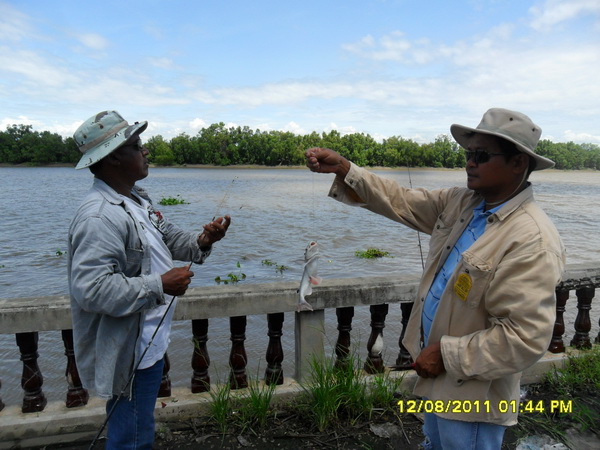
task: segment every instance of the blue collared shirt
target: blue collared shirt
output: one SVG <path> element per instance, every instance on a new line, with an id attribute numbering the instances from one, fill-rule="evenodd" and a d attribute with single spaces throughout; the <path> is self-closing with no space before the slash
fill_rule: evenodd
<path id="1" fill-rule="evenodd" d="M 472 219 L 457 241 L 439 273 L 436 276 L 425 299 L 422 315 L 422 323 L 424 346 L 427 346 L 428 338 L 433 320 L 437 311 L 440 299 L 447 285 L 449 279 L 453 273 L 464 252 L 484 233 L 487 219 L 492 214 L 499 210 L 502 205 L 496 207 L 484 212 L 485 203 L 483 200 L 474 210 Z"/>

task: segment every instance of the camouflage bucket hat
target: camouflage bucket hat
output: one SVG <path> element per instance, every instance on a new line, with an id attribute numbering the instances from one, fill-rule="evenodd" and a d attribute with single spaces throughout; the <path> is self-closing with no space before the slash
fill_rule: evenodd
<path id="1" fill-rule="evenodd" d="M 500 108 L 492 108 L 485 113 L 477 128 L 472 128 L 456 124 L 453 124 L 450 129 L 454 138 L 465 150 L 473 133 L 478 133 L 491 135 L 499 137 L 515 144 L 519 151 L 525 153 L 534 158 L 536 162 L 536 166 L 534 170 L 541 170 L 553 167 L 555 162 L 536 153 L 535 149 L 541 135 L 541 128 L 532 122 L 530 118 L 524 114 L 518 112 Z"/>
<path id="2" fill-rule="evenodd" d="M 116 111 L 103 111 L 86 120 L 75 132 L 73 137 L 79 149 L 83 155 L 75 169 L 80 169 L 88 167 L 99 161 L 127 142 L 131 137 L 141 133 L 147 128 L 147 121 L 131 125 Z"/>

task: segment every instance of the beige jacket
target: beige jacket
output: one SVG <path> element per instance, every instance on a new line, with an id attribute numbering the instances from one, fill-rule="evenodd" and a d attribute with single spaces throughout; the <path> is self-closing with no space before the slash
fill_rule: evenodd
<path id="1" fill-rule="evenodd" d="M 426 403 L 423 409 L 448 419 L 514 425 L 517 419 L 521 372 L 532 365 L 544 355 L 551 339 L 555 317 L 555 286 L 560 281 L 564 269 L 565 253 L 559 234 L 551 221 L 535 202 L 531 185 L 489 217 L 485 232 L 463 255 L 442 297 L 431 328 L 429 343 L 440 342 L 446 372 L 433 379 L 419 378 L 413 393 L 438 403 Z M 473 210 L 483 199 L 467 187 L 435 190 L 409 189 L 353 165 L 344 181 L 335 180 L 329 195 L 335 199 L 350 205 L 361 206 L 412 228 L 431 235 L 426 265 L 403 342 L 414 360 L 421 352 L 421 319 L 423 303 L 436 274 L 472 217 Z"/>

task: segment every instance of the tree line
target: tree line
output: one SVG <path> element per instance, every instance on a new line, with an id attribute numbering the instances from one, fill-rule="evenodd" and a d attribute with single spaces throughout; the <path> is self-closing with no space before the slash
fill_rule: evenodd
<path id="1" fill-rule="evenodd" d="M 445 135 L 440 135 L 431 143 L 419 143 L 396 135 L 378 142 L 368 134 L 358 133 L 342 135 L 336 131 L 300 135 L 290 132 L 253 130 L 247 126 L 227 127 L 221 122 L 202 129 L 194 136 L 183 133 L 167 141 L 160 135 L 152 136 L 144 143 L 150 152 L 149 160 L 156 165 L 166 166 L 191 164 L 224 166 L 235 165 L 290 166 L 304 165 L 304 151 L 310 147 L 326 147 L 335 150 L 360 166 L 400 167 L 398 166 L 449 168 L 463 167 L 465 163 L 464 152 L 454 140 Z M 81 156 L 72 137 L 64 138 L 56 133 L 34 131 L 31 125 L 12 125 L 0 132 L 0 163 L 42 165 L 57 163 L 75 165 Z M 600 146 L 595 144 L 555 143 L 548 140 L 540 140 L 536 152 L 555 161 L 557 169 L 569 170 L 584 169 L 600 169 Z"/>

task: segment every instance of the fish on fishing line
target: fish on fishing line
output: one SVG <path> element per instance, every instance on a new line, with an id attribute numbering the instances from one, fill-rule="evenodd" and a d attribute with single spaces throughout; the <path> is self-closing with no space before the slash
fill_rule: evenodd
<path id="1" fill-rule="evenodd" d="M 300 285 L 298 292 L 299 296 L 296 310 L 297 312 L 306 311 L 313 311 L 312 305 L 306 301 L 305 297 L 312 293 L 312 285 L 317 285 L 323 280 L 317 275 L 319 251 L 319 247 L 316 241 L 311 241 L 305 249 L 304 256 L 305 263 Z"/>

